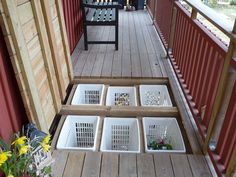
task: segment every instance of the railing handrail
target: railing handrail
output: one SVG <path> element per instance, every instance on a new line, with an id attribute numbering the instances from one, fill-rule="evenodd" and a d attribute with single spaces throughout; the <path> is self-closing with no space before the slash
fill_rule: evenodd
<path id="1" fill-rule="evenodd" d="M 205 5 L 199 1 L 193 0 L 183 0 L 196 11 L 200 14 L 210 22 L 214 25 L 221 31 L 226 35 L 232 40 L 232 38 L 235 43 L 236 41 L 236 31 L 234 31 L 234 25 L 236 25 L 236 18 L 234 24 L 229 20 L 227 19 L 222 20 L 222 16 L 217 13 L 216 11 Z"/>

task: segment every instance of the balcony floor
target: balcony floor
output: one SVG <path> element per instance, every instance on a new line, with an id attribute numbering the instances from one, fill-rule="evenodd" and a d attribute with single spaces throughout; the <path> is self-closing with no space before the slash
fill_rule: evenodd
<path id="1" fill-rule="evenodd" d="M 168 64 L 168 60 L 162 58 L 165 54 L 160 39 L 155 30 L 147 11 L 134 11 L 132 12 L 120 11 L 119 38 L 119 50 L 115 52 L 114 45 L 89 45 L 89 50 L 84 52 L 83 39 L 83 35 L 72 55 L 72 60 L 75 78 L 124 78 L 135 78 L 140 79 L 168 77 L 172 85 L 172 89 L 177 89 L 177 85 L 174 80 L 171 69 Z M 187 114 L 188 111 L 184 107 L 185 104 L 181 98 L 182 96 L 179 91 L 173 90 L 179 110 L 183 119 L 183 124 L 189 137 L 193 154 L 149 154 L 145 153 L 137 154 L 122 154 L 112 153 L 90 152 L 53 150 L 53 157 L 55 161 L 52 169 L 54 177 L 72 177 L 76 176 L 81 177 L 153 177 L 198 177 L 203 176 L 208 177 L 212 176 L 208 165 L 204 156 L 203 156 L 196 137 L 196 133 Z M 93 40 L 99 39 L 108 40 L 113 40 L 114 36 L 114 27 L 93 27 L 88 29 L 88 33 Z M 59 127 L 57 131 L 57 136 L 60 131 Z M 56 142 L 54 140 L 54 147 Z"/>
<path id="2" fill-rule="evenodd" d="M 75 177 L 73 176 L 82 177 L 148 177 L 199 177 L 201 176 L 208 177 L 212 176 L 209 169 L 203 156 L 199 155 L 171 154 L 173 155 L 163 154 L 121 154 L 111 153 L 89 152 L 86 153 L 82 152 L 78 152 L 54 151 L 53 157 L 57 163 L 54 163 L 52 176 L 57 177 Z"/>
<path id="3" fill-rule="evenodd" d="M 150 17 L 146 11 L 138 11 L 132 12 L 120 11 L 119 28 L 119 50 L 115 52 L 115 48 L 113 44 L 105 45 L 106 44 L 94 45 L 89 45 L 89 50 L 84 52 L 84 44 L 83 35 L 72 55 L 74 73 L 75 77 L 127 77 L 131 78 L 136 77 L 162 77 L 166 76 L 163 65 L 160 59 L 163 54 L 163 50 L 159 41 L 160 41 L 152 24 Z M 114 27 L 88 27 L 88 31 L 89 39 L 98 40 L 114 40 Z"/>

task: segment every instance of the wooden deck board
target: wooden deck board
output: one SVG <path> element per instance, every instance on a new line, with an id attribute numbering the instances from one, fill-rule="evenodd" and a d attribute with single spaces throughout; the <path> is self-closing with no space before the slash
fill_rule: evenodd
<path id="1" fill-rule="evenodd" d="M 53 154 L 55 161 L 52 167 L 53 176 L 60 177 L 70 177 L 74 176 L 83 177 L 174 177 L 172 176 L 179 177 L 212 177 L 212 176 L 206 162 L 205 161 L 204 156 L 200 155 L 174 154 L 149 154 L 145 153 L 139 154 L 115 153 L 88 152 L 74 151 L 69 151 L 55 150 Z"/>
<path id="2" fill-rule="evenodd" d="M 115 77 L 134 78 L 143 77 L 141 78 L 150 77 L 164 77 L 162 65 L 160 58 L 162 50 L 159 40 L 152 40 L 158 38 L 153 25 L 146 11 L 141 11 L 127 12 L 121 10 L 119 18 L 119 50 L 115 51 L 114 45 L 110 44 L 97 44 L 89 45 L 89 50 L 85 52 L 83 42 L 83 36 L 81 39 L 71 57 L 74 65 L 74 77 Z M 88 27 L 88 38 L 91 40 L 114 40 L 115 29 L 112 27 L 96 26 L 94 27 Z M 102 59 L 103 54 L 105 58 Z"/>

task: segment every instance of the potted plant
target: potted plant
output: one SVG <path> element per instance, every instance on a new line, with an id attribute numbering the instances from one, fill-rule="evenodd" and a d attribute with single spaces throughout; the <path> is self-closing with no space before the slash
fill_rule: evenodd
<path id="1" fill-rule="evenodd" d="M 50 164 L 45 166 L 41 169 L 37 169 L 38 164 L 36 164 L 34 155 L 38 149 L 42 149 L 43 152 L 48 153 L 50 149 L 50 135 L 47 135 L 43 137 L 36 137 L 32 139 L 20 134 L 21 133 L 17 133 L 6 142 L 2 139 L 0 139 L 0 170 L 4 173 L 6 177 L 27 177 L 46 176 L 50 176 L 51 171 L 51 167 Z"/>

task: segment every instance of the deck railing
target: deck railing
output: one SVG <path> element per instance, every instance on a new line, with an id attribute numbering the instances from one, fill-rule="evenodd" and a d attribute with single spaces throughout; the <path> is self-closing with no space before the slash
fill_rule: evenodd
<path id="1" fill-rule="evenodd" d="M 235 127 L 236 123 L 236 84 L 235 82 L 228 106 L 225 111 L 226 112 L 220 132 L 215 144 L 212 143 L 213 133 L 217 126 L 216 122 L 219 117 L 219 113 L 222 106 L 222 102 L 229 93 L 225 93 L 225 88 L 230 84 L 226 82 L 229 69 L 236 73 L 235 62 L 236 40 L 236 25 L 224 22 L 216 17 L 210 8 L 190 0 L 186 1 L 192 10 L 187 10 L 179 1 L 171 0 L 149 0 L 147 4 L 149 11 L 152 15 L 155 26 L 160 35 L 170 57 L 171 62 L 182 87 L 200 133 L 204 143 L 203 150 L 209 154 L 219 177 L 223 172 L 229 177 L 235 169 L 236 163 L 236 131 Z M 230 45 L 225 44 L 205 27 L 196 17 L 199 13 L 230 38 Z"/>

